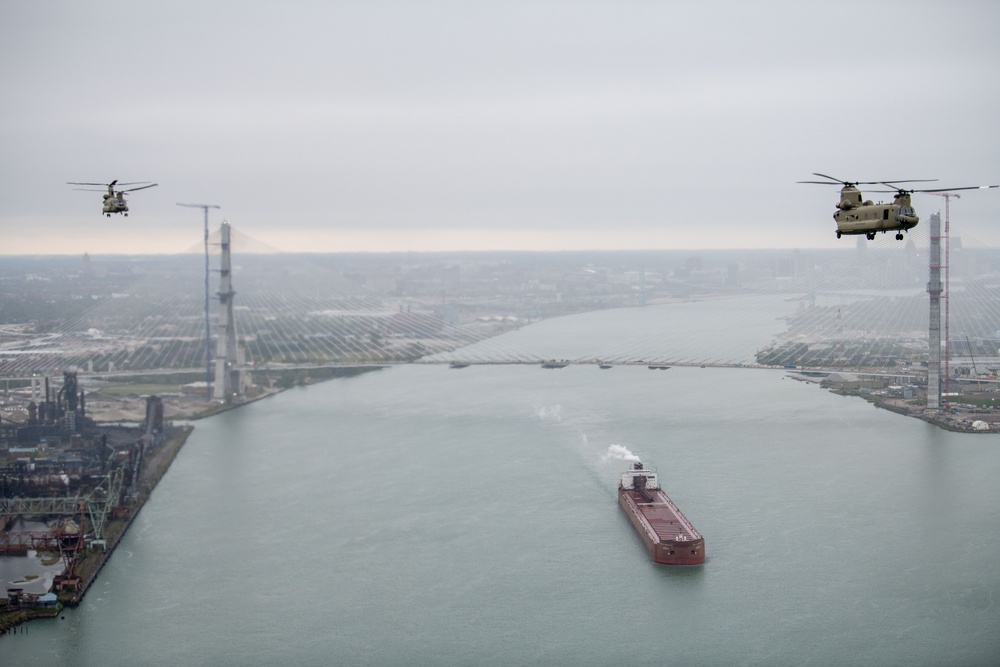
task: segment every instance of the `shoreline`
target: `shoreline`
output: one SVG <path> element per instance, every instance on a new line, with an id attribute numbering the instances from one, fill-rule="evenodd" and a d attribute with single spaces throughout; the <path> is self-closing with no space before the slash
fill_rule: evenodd
<path id="1" fill-rule="evenodd" d="M 223 413 L 279 394 L 295 386 L 306 386 L 331 379 L 358 374 L 358 369 L 349 373 L 305 382 L 287 387 L 271 387 L 250 398 L 234 403 L 217 403 L 197 400 L 185 403 L 187 408 L 197 408 L 189 413 L 181 408 L 171 415 L 164 431 L 165 441 L 146 455 L 139 476 L 137 498 L 125 517 L 110 520 L 106 527 L 107 535 L 105 548 L 99 552 L 94 547 L 77 565 L 77 579 L 69 590 L 59 590 L 60 574 L 49 589 L 58 596 L 58 605 L 54 607 L 21 607 L 16 610 L 0 612 L 0 637 L 15 632 L 18 627 L 31 620 L 58 618 L 65 607 L 78 607 L 91 586 L 172 464 L 195 427 L 189 423 Z M 91 417 L 99 428 L 104 429 L 118 427 L 124 422 L 141 424 L 145 418 L 145 397 L 138 397 L 132 411 L 137 412 L 124 419 L 120 409 L 115 419 L 101 419 L 99 409 Z M 359 372 L 381 368 L 374 366 Z M 183 425 L 173 425 L 180 421 Z"/>
<path id="2" fill-rule="evenodd" d="M 965 419 L 957 419 L 949 418 L 946 414 L 938 415 L 929 413 L 923 408 L 914 409 L 907 405 L 896 404 L 882 397 L 842 388 L 828 388 L 829 392 L 843 396 L 860 397 L 877 408 L 884 409 L 902 416 L 916 418 L 947 431 L 972 434 L 996 434 L 997 430 L 992 427 L 984 429 L 974 428 L 971 423 L 978 420 L 973 420 L 969 417 Z M 997 415 L 981 414 L 982 417 L 991 417 Z M 964 424 L 969 421 L 969 425 Z"/>
<path id="3" fill-rule="evenodd" d="M 126 517 L 110 521 L 107 526 L 107 543 L 103 550 L 98 551 L 92 545 L 90 551 L 77 565 L 77 578 L 71 590 L 55 590 L 58 584 L 54 583 L 51 592 L 55 592 L 58 598 L 58 604 L 55 608 L 43 607 L 24 607 L 0 614 L 0 636 L 10 633 L 23 623 L 42 618 L 57 618 L 65 607 L 75 607 L 79 605 L 103 568 L 169 468 L 195 428 L 190 425 L 168 427 L 173 431 L 144 464 L 139 479 L 139 491 L 135 502 L 130 509 Z"/>
<path id="4" fill-rule="evenodd" d="M 145 464 L 140 475 L 140 490 L 135 504 L 124 520 L 110 521 L 109 526 L 114 532 L 103 551 L 96 555 L 96 561 L 92 564 L 87 562 L 89 556 L 79 564 L 80 583 L 73 595 L 65 602 L 66 606 L 77 607 L 113 553 L 121 540 L 150 497 L 193 431 L 194 426 L 186 425 L 172 428 L 178 431 L 167 439 Z M 113 526 L 119 521 L 121 525 Z"/>

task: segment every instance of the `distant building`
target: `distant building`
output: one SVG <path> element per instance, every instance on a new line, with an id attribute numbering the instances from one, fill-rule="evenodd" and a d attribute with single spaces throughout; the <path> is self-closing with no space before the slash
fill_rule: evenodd
<path id="1" fill-rule="evenodd" d="M 740 277 L 739 265 L 735 263 L 730 263 L 727 268 L 727 276 L 725 282 L 726 287 L 739 287 L 739 275 Z"/>

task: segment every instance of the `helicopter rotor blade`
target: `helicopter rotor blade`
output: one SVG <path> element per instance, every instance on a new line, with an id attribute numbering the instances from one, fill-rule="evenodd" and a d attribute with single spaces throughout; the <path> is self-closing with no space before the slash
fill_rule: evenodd
<path id="1" fill-rule="evenodd" d="M 819 176 L 830 180 L 832 182 L 822 181 L 800 181 L 797 183 L 824 184 L 832 185 L 839 184 L 849 187 L 861 185 L 883 185 L 894 188 L 896 183 L 925 182 L 933 182 L 938 179 L 916 179 L 894 180 L 887 180 L 871 182 L 856 182 L 844 181 L 825 174 L 813 172 L 813 175 Z"/>
<path id="2" fill-rule="evenodd" d="M 152 184 L 146 185 L 139 187 L 123 190 L 120 192 L 131 192 L 148 188 L 155 187 L 159 184 L 153 183 Z"/>
<path id="3" fill-rule="evenodd" d="M 889 192 L 908 193 L 912 193 L 914 190 L 908 190 L 899 187 L 893 184 L 894 182 L 887 181 L 880 184 L 893 189 L 891 190 L 877 190 L 873 192 Z"/>
<path id="4" fill-rule="evenodd" d="M 882 183 L 880 182 L 854 182 L 841 180 L 828 175 L 815 172 L 813 172 L 813 175 L 819 176 L 830 180 L 832 182 L 822 181 L 800 181 L 797 183 L 823 184 L 832 185 L 841 185 L 847 187 L 852 187 L 860 185 L 872 185 Z"/>
<path id="5" fill-rule="evenodd" d="M 138 182 L 119 183 L 117 179 L 109 183 L 72 182 L 66 182 L 66 184 L 75 185 L 82 185 L 107 187 L 137 185 L 151 182 L 146 181 Z"/>
<path id="6" fill-rule="evenodd" d="M 871 190 L 870 192 L 884 193 L 893 192 L 900 194 L 911 194 L 916 191 L 921 191 L 919 190 L 908 190 L 894 185 L 900 183 L 923 182 L 934 182 L 939 179 L 907 179 L 909 180 L 886 181 L 882 181 L 878 183 L 887 187 L 892 188 L 892 190 Z"/>
<path id="7" fill-rule="evenodd" d="M 973 186 L 949 188 L 914 189 L 908 189 L 897 188 L 890 190 L 873 190 L 869 192 L 886 193 L 906 194 L 921 193 L 932 193 L 956 191 L 984 189 L 1000 188 L 1000 185 L 987 185 L 985 186 Z M 888 182 L 883 184 L 893 187 Z"/>
<path id="8" fill-rule="evenodd" d="M 815 172 L 813 172 L 813 175 L 828 179 L 837 183 L 846 184 L 847 182 L 840 179 L 835 178 L 831 176 Z"/>
<path id="9" fill-rule="evenodd" d="M 955 191 L 968 190 L 976 190 L 1000 188 L 1000 185 L 986 185 L 982 186 L 973 186 L 950 188 L 943 188 L 927 189 L 915 190 L 912 192 L 927 193 L 931 193 Z"/>

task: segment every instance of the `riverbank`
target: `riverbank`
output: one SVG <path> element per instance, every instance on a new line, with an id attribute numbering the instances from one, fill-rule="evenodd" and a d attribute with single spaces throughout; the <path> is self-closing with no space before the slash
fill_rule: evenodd
<path id="1" fill-rule="evenodd" d="M 163 391 L 156 393 L 163 402 L 165 419 L 191 421 L 208 417 L 269 397 L 298 386 L 305 386 L 336 378 L 349 377 L 383 368 L 377 364 L 371 366 L 325 367 L 263 371 L 259 372 L 260 380 L 244 398 L 227 402 L 207 397 L 205 392 Z M 121 391 L 129 388 L 128 383 L 116 386 L 117 391 L 94 391 L 87 394 L 87 414 L 99 424 L 141 423 L 145 418 L 146 400 L 148 394 L 137 391 Z M 152 373 L 139 378 L 145 382 L 163 382 L 164 378 Z"/>
<path id="2" fill-rule="evenodd" d="M 107 546 L 98 551 L 94 548 L 78 565 L 76 574 L 79 579 L 78 585 L 67 595 L 59 594 L 60 600 L 69 607 L 78 605 L 132 523 L 182 448 L 194 427 L 189 425 L 180 427 L 168 427 L 172 431 L 162 444 L 147 455 L 141 470 L 136 499 L 124 517 L 112 519 L 105 528 Z"/>
<path id="3" fill-rule="evenodd" d="M 78 563 L 74 573 L 56 576 L 52 589 L 59 599 L 57 608 L 21 605 L 11 610 L 0 610 L 0 634 L 4 634 L 33 619 L 57 617 L 63 606 L 78 606 L 138 514 L 180 451 L 195 426 L 188 424 L 173 426 L 174 421 L 187 422 L 199 420 L 273 396 L 295 386 L 307 385 L 339 377 L 347 377 L 382 368 L 378 366 L 325 369 L 321 377 L 304 374 L 287 386 L 274 384 L 258 389 L 253 395 L 236 402 L 210 401 L 203 396 L 179 395 L 163 397 L 167 425 L 163 444 L 147 449 L 140 471 L 135 498 L 125 511 L 109 518 L 103 532 L 103 547 L 91 545 L 87 553 Z M 137 393 L 115 397 L 111 400 L 96 399 L 88 402 L 88 414 L 100 427 L 107 428 L 129 424 L 131 428 L 145 421 L 146 397 Z M 28 602 L 36 596 L 24 596 Z M 136 439 L 142 433 L 136 429 Z"/>
<path id="4" fill-rule="evenodd" d="M 174 460 L 187 440 L 194 426 L 168 426 L 163 443 L 148 452 L 141 468 L 137 488 L 137 494 L 126 512 L 110 519 L 104 528 L 104 546 L 99 546 L 92 544 L 85 555 L 78 561 L 75 572 L 58 575 L 53 587 L 58 599 L 58 606 L 43 608 L 26 603 L 13 610 L 0 612 L 0 634 L 9 633 L 22 623 L 39 618 L 56 618 L 63 606 L 78 606 L 100 572 Z"/>
<path id="5" fill-rule="evenodd" d="M 954 432 L 983 434 L 984 433 L 997 433 L 1000 429 L 1000 410 L 966 409 L 954 406 L 939 412 L 928 411 L 923 404 L 914 400 L 883 396 L 863 391 L 834 386 L 828 388 L 830 392 L 838 395 L 859 397 L 879 408 L 884 409 L 906 416 L 917 418 L 943 429 Z"/>

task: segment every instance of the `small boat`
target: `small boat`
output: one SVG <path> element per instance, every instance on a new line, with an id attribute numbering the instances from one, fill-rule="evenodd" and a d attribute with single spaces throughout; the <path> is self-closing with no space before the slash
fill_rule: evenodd
<path id="1" fill-rule="evenodd" d="M 455 369 L 459 369 L 466 368 L 470 365 L 467 363 L 461 363 L 455 362 L 450 365 L 450 368 Z"/>
<path id="2" fill-rule="evenodd" d="M 613 367 L 613 366 L 609 364 L 601 364 L 600 363 L 599 368 L 603 370 L 610 369 Z"/>
<path id="3" fill-rule="evenodd" d="M 670 366 L 660 365 L 649 365 L 648 368 L 650 370 L 667 370 L 671 368 Z"/>

